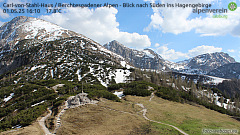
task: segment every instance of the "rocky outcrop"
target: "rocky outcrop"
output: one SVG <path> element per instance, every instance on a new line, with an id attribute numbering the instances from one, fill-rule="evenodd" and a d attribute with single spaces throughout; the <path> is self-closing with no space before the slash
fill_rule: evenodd
<path id="1" fill-rule="evenodd" d="M 123 57 L 130 63 L 134 66 L 138 68 L 145 69 L 165 70 L 166 70 L 170 69 L 164 64 L 165 62 L 165 60 L 159 55 L 152 50 L 150 49 L 145 49 L 141 51 L 133 49 L 131 49 L 125 46 L 118 42 L 119 41 L 114 40 L 104 45 L 104 47 L 113 52 Z"/>
<path id="2" fill-rule="evenodd" d="M 68 101 L 66 102 L 68 102 L 68 106 L 73 107 L 74 107 L 87 104 L 93 104 L 97 102 L 93 100 L 90 100 L 87 96 L 89 95 L 86 93 L 82 93 L 84 92 L 80 93 L 75 96 L 73 96 L 69 97 Z"/>

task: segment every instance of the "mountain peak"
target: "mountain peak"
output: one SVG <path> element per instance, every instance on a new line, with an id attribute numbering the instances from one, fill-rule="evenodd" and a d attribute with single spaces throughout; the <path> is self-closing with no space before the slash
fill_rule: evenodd
<path id="1" fill-rule="evenodd" d="M 127 47 L 116 40 L 113 40 L 104 45 L 104 47 L 108 48 L 106 49 L 111 48 L 111 46 L 120 46 L 126 48 L 127 48 Z M 130 48 L 129 47 L 129 49 L 130 49 Z"/>
<path id="2" fill-rule="evenodd" d="M 186 71 L 187 73 L 202 74 L 206 74 L 211 71 L 217 68 L 226 64 L 233 63 L 237 62 L 235 60 L 235 59 L 230 56 L 229 55 L 229 54 L 222 52 L 217 52 L 213 53 L 208 53 L 199 55 L 188 60 L 183 61 L 185 62 L 181 62 L 178 64 L 184 64 L 189 68 L 192 70 Z"/>
<path id="3" fill-rule="evenodd" d="M 55 24 L 45 21 L 41 19 L 30 17 L 23 16 L 19 16 L 14 18 L 0 27 L 0 50 L 4 48 L 9 48 L 9 49 L 13 48 L 18 41 L 20 41 L 24 39 L 35 39 L 39 40 L 50 41 L 62 38 L 77 36 L 81 35 L 71 31 L 70 31 L 59 26 Z"/>
<path id="4" fill-rule="evenodd" d="M 122 56 L 123 57 L 130 63 L 136 67 L 138 68 L 147 69 L 163 70 L 168 69 L 164 64 L 164 61 L 161 56 L 157 54 L 157 53 L 150 49 L 145 49 L 141 51 L 133 49 L 131 49 L 127 47 L 115 40 L 112 41 L 104 45 L 104 47 L 113 52 L 117 53 L 117 54 Z"/>

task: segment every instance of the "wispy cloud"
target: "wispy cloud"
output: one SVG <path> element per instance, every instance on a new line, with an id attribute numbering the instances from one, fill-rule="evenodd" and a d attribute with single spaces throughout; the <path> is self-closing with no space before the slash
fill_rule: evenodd
<path id="1" fill-rule="evenodd" d="M 168 45 L 165 45 L 161 46 L 157 48 L 157 52 L 165 59 L 169 60 L 186 59 L 191 58 L 189 57 L 194 57 L 198 55 L 209 53 L 220 52 L 222 51 L 222 48 L 218 47 L 204 45 L 198 46 L 194 48 L 193 48 L 186 53 L 181 52 L 177 51 L 173 50 L 175 49 L 170 49 L 166 46 Z"/>

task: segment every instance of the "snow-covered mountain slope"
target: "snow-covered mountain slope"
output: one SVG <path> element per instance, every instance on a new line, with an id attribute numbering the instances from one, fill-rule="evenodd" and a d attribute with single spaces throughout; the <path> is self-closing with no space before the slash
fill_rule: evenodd
<path id="1" fill-rule="evenodd" d="M 89 38 L 85 36 L 63 28 L 59 26 L 43 20 L 30 17 L 20 16 L 16 17 L 9 22 L 4 24 L 0 29 L 0 61 L 1 59 L 0 68 L 0 75 L 6 72 L 25 65 L 35 63 L 39 61 L 31 57 L 32 53 L 27 51 L 37 47 L 40 51 L 33 55 L 38 58 L 40 61 L 44 59 L 51 54 L 57 51 L 52 49 L 53 52 L 46 52 L 46 48 L 51 45 L 57 46 L 58 48 L 62 48 L 58 45 L 54 44 L 54 43 L 58 42 L 66 48 L 68 48 L 64 45 L 68 44 L 75 45 L 75 49 L 71 51 L 74 53 L 77 49 L 83 51 L 91 50 L 91 53 L 95 53 L 98 55 L 104 55 L 104 57 L 108 57 L 117 62 L 121 64 L 121 61 L 128 65 L 123 57 L 108 50 L 98 43 Z M 65 54 L 62 52 L 59 54 L 60 56 Z M 58 49 L 59 51 L 64 51 L 59 49 Z M 13 56 L 8 57 L 12 54 Z M 29 54 L 25 53 L 28 52 Z"/>
<path id="2" fill-rule="evenodd" d="M 211 71 L 217 68 L 226 64 L 233 63 L 235 63 L 236 62 L 234 58 L 230 57 L 227 53 L 219 52 L 215 52 L 217 53 L 210 53 L 204 54 L 191 58 L 191 59 L 176 63 L 179 65 L 182 65 L 182 69 L 177 69 L 177 71 L 190 74 L 206 74 Z"/>
<path id="3" fill-rule="evenodd" d="M 46 41 L 54 41 L 52 40 L 63 38 L 77 36 L 83 36 L 81 35 L 63 28 L 55 24 L 36 18 L 29 17 L 23 16 L 14 17 L 11 21 L 6 23 L 0 27 L 0 49 L 9 49 L 13 48 L 15 44 L 24 39 L 34 39 Z"/>
<path id="4" fill-rule="evenodd" d="M 123 57 L 134 66 L 138 68 L 145 69 L 163 70 L 169 70 L 169 68 L 168 67 L 164 65 L 165 60 L 159 55 L 150 49 L 145 49 L 141 51 L 133 49 L 131 49 L 123 45 L 117 41 L 114 40 L 104 45 L 104 47 L 111 51 L 120 55 Z"/>
<path id="5" fill-rule="evenodd" d="M 113 82 L 120 83 L 127 82 L 131 73 L 130 70 L 131 67 L 126 68 L 122 66 L 125 63 L 123 58 L 107 50 L 101 46 L 97 44 L 92 43 L 88 40 L 84 38 L 78 37 L 70 37 L 72 38 L 58 39 L 60 40 L 42 42 L 34 40 L 24 40 L 19 42 L 11 51 L 7 52 L 0 58 L 2 62 L 0 68 L 1 73 L 5 73 L 11 70 L 10 74 L 14 75 L 13 82 L 16 83 L 33 80 L 66 79 L 70 81 L 82 81 L 82 80 L 93 83 L 101 83 L 104 87 Z"/>
<path id="6" fill-rule="evenodd" d="M 176 79 L 180 77 L 183 80 L 188 80 L 188 81 L 192 80 L 195 84 L 200 83 L 202 84 L 217 85 L 220 83 L 221 83 L 225 80 L 230 80 L 228 79 L 217 77 L 206 75 L 205 75 L 189 74 L 177 72 L 171 72 L 170 75 L 171 75 L 176 78 Z"/>

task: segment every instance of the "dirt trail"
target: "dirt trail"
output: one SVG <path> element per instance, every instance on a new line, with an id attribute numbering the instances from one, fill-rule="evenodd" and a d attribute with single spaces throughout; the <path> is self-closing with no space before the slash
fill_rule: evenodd
<path id="1" fill-rule="evenodd" d="M 58 114 L 56 123 L 56 127 L 54 131 L 54 133 L 51 133 L 45 125 L 45 120 L 49 117 L 51 116 L 52 112 L 49 108 L 47 109 L 51 112 L 49 114 L 44 117 L 39 121 L 38 121 L 40 126 L 41 126 L 46 135 L 55 135 L 55 134 L 57 130 L 61 125 L 61 120 L 60 118 L 64 113 L 67 109 L 69 109 L 68 103 L 69 102 L 65 101 L 64 109 Z M 139 112 L 143 112 L 143 114 L 142 114 L 145 119 L 149 121 L 165 125 L 172 127 L 177 130 L 184 135 L 189 135 L 180 129 L 172 125 L 149 119 L 146 115 L 147 111 L 147 107 L 146 109 L 143 104 L 137 103 L 136 105 L 140 106 L 143 109 Z M 102 108 L 107 109 L 113 111 L 117 111 L 123 113 L 127 113 L 131 115 L 137 115 L 135 114 L 131 114 L 133 113 L 118 110 L 114 109 L 113 109 L 109 107 L 99 106 Z M 149 100 L 150 102 L 154 96 L 154 92 L 153 92 Z"/>
<path id="2" fill-rule="evenodd" d="M 49 113 L 40 120 L 38 122 L 39 124 L 42 128 L 45 134 L 46 135 L 53 135 L 55 134 L 51 133 L 45 125 L 45 122 L 47 118 L 51 116 L 52 112 L 50 108 L 48 108 L 48 111 L 51 113 Z"/>
<path id="3" fill-rule="evenodd" d="M 66 101 L 65 102 L 64 107 L 65 105 L 64 109 L 62 109 L 60 113 L 57 115 L 56 126 L 54 130 L 55 135 L 56 133 L 59 127 L 60 129 L 61 125 L 61 118 L 60 117 L 64 114 L 67 109 L 69 109 L 68 100 Z"/>
<path id="4" fill-rule="evenodd" d="M 146 115 L 147 111 L 147 107 L 146 109 L 143 104 L 141 104 L 137 103 L 139 104 L 135 104 L 139 106 L 144 110 L 140 111 L 143 112 L 143 116 L 146 120 L 157 123 L 165 125 L 172 127 L 177 130 L 181 133 L 185 135 L 189 135 L 180 129 L 172 125 L 160 122 L 149 119 Z M 154 96 L 154 91 L 151 95 L 150 99 L 148 100 L 151 101 Z"/>
<path id="5" fill-rule="evenodd" d="M 181 133 L 185 135 L 189 135 L 180 129 L 172 125 L 160 122 L 156 121 L 150 119 L 146 116 L 147 110 L 143 105 L 144 104 L 135 104 L 143 108 L 144 109 L 140 112 L 143 112 L 143 116 L 146 120 L 157 123 L 165 125 L 172 127 L 177 130 Z"/>

